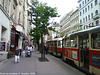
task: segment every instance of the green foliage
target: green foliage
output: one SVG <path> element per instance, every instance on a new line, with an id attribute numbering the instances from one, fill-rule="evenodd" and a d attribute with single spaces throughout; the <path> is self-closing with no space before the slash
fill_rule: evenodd
<path id="1" fill-rule="evenodd" d="M 77 30 L 75 31 L 77 32 L 82 30 L 83 29 L 79 29 Z"/>
<path id="2" fill-rule="evenodd" d="M 14 52 L 8 51 L 7 57 L 8 59 L 12 57 L 13 53 Z"/>
<path id="3" fill-rule="evenodd" d="M 51 30 L 55 31 L 55 29 L 51 27 L 48 28 L 50 18 L 56 17 L 60 17 L 59 16 L 57 12 L 57 9 L 55 8 L 53 8 L 49 6 L 48 7 L 46 3 L 39 3 L 39 1 L 37 0 L 31 0 L 32 4 L 33 5 L 27 4 L 30 6 L 30 10 L 29 8 L 28 12 L 31 18 L 29 21 L 31 22 L 31 24 L 35 25 L 35 28 L 29 31 L 31 32 L 29 33 L 31 37 L 32 35 L 33 39 L 31 40 L 35 40 L 33 41 L 38 42 L 41 37 L 41 35 L 46 34 L 44 35 L 49 34 L 48 29 Z"/>
<path id="4" fill-rule="evenodd" d="M 61 38 L 62 37 L 66 35 L 63 33 L 60 34 Z"/>

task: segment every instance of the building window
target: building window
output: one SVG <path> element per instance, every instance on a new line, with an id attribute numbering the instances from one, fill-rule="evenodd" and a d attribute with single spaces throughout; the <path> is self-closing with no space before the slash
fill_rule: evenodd
<path id="1" fill-rule="evenodd" d="M 90 8 L 88 5 L 88 10 L 89 12 Z"/>
<path id="2" fill-rule="evenodd" d="M 86 17 L 86 23 L 87 21 L 87 15 Z"/>
<path id="3" fill-rule="evenodd" d="M 82 2 L 83 4 L 84 7 L 84 1 Z"/>
<path id="4" fill-rule="evenodd" d="M 80 15 L 81 17 L 81 13 L 80 11 Z"/>
<path id="5" fill-rule="evenodd" d="M 95 13 L 95 15 L 98 15 L 98 10 L 96 10 Z"/>
<path id="6" fill-rule="evenodd" d="M 85 0 L 85 4 L 86 4 L 86 0 Z"/>
<path id="7" fill-rule="evenodd" d="M 98 2 L 99 1 L 95 0 L 95 5 L 99 4 L 98 3 Z"/>
<path id="8" fill-rule="evenodd" d="M 87 8 L 85 8 L 85 12 L 87 12 Z"/>
<path id="9" fill-rule="evenodd" d="M 91 13 L 91 18 L 93 18 L 93 13 Z"/>
<path id="10" fill-rule="evenodd" d="M 83 18 L 83 23 L 85 23 L 85 18 Z"/>
<path id="11" fill-rule="evenodd" d="M 81 4 L 79 6 L 81 9 Z"/>
<path id="12" fill-rule="evenodd" d="M 91 2 L 91 10 L 93 8 L 93 4 Z"/>
<path id="13" fill-rule="evenodd" d="M 90 15 L 88 15 L 88 20 L 90 20 Z"/>
<path id="14" fill-rule="evenodd" d="M 83 10 L 83 15 L 84 13 L 84 8 Z"/>
<path id="15" fill-rule="evenodd" d="M 82 24 L 82 20 L 80 20 L 80 24 Z"/>
<path id="16" fill-rule="evenodd" d="M 97 19 L 96 24 L 97 27 L 99 25 L 99 21 Z"/>

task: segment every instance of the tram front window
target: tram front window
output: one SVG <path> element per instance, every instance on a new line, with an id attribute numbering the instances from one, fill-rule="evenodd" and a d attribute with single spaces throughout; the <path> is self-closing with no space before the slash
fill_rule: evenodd
<path id="1" fill-rule="evenodd" d="M 92 39 L 91 43 L 92 41 L 92 46 L 91 44 L 92 48 L 96 49 L 100 49 L 100 33 L 93 33 L 91 37 Z"/>

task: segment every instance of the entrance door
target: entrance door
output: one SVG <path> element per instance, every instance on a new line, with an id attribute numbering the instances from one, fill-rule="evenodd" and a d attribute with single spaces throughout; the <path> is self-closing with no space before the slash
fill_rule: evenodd
<path id="1" fill-rule="evenodd" d="M 80 58 L 80 67 L 87 69 L 89 69 L 89 40 L 88 42 L 89 38 L 88 40 L 88 35 L 83 35 L 85 36 L 82 36 L 78 39 L 80 40 L 79 43 L 80 54 L 78 55 L 80 55 L 79 60 Z"/>
<path id="2" fill-rule="evenodd" d="M 57 41 L 55 41 L 54 44 L 54 54 L 57 54 Z"/>

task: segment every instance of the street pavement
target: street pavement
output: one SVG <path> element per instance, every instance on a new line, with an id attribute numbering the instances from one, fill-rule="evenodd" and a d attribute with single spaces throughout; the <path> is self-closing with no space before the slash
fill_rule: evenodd
<path id="1" fill-rule="evenodd" d="M 62 61 L 60 61 L 62 60 L 51 55 L 50 54 L 46 55 L 46 58 L 50 61 L 40 62 L 38 58 L 42 57 L 41 56 L 41 54 L 37 51 L 36 51 L 32 53 L 32 57 L 21 57 L 21 62 L 19 63 L 14 63 L 14 58 L 8 59 L 0 63 L 0 75 L 87 75 L 83 73 L 69 65 Z"/>

